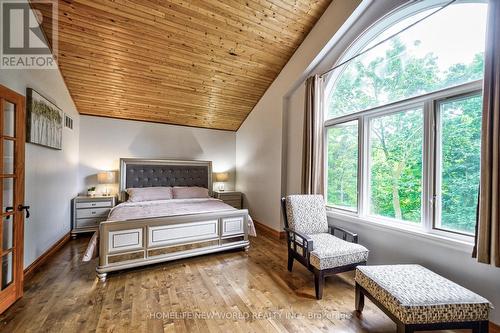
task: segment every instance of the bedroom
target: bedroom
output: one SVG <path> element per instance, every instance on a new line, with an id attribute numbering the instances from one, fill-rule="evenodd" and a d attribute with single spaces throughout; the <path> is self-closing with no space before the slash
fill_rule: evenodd
<path id="1" fill-rule="evenodd" d="M 500 321 L 498 187 L 498 132 L 483 129 L 498 128 L 499 19 L 500 5 L 497 0 L 400 0 L 194 1 L 86 0 L 50 1 L 0 0 L 3 42 L 0 62 L 3 202 L 0 332 L 159 331 L 286 331 L 407 332 L 420 329 L 472 329 L 476 332 L 499 331 Z M 430 282 L 437 297 L 444 284 L 451 283 L 467 295 L 487 299 L 493 306 L 478 320 L 452 315 L 442 322 L 406 324 L 385 305 L 372 299 L 373 290 L 357 288 L 362 273 L 379 266 L 384 274 L 413 265 L 428 269 L 412 276 L 417 281 L 434 272 Z M 357 260 L 323 269 L 320 241 L 296 225 L 305 221 L 327 227 L 328 244 L 357 252 Z M 283 211 L 280 198 L 303 193 L 325 195 L 321 204 L 308 197 L 288 197 Z M 294 205 L 305 204 L 306 215 L 294 214 Z M 406 280 L 402 285 L 421 292 L 424 288 Z M 423 310 L 423 316 L 432 318 L 435 308 Z"/>

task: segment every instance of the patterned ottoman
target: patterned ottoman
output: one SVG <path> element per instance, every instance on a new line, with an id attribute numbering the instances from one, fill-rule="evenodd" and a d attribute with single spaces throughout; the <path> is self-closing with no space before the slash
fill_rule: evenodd
<path id="1" fill-rule="evenodd" d="M 368 298 L 382 310 L 397 324 L 398 332 L 412 332 L 422 330 L 434 330 L 468 328 L 477 333 L 488 332 L 488 316 L 491 305 L 488 300 L 419 265 L 386 265 L 382 266 L 357 266 L 355 278 L 356 286 L 356 309 L 360 314 L 364 306 L 364 295 Z"/>

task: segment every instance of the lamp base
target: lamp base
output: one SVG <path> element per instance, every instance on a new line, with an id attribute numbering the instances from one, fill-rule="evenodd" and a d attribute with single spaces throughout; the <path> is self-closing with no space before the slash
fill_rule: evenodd
<path id="1" fill-rule="evenodd" d="M 111 194 L 107 186 L 106 185 L 104 191 L 101 195 L 106 197 L 111 195 Z"/>
<path id="2" fill-rule="evenodd" d="M 220 183 L 218 186 L 218 190 L 222 192 L 226 189 L 225 188 L 224 183 Z"/>

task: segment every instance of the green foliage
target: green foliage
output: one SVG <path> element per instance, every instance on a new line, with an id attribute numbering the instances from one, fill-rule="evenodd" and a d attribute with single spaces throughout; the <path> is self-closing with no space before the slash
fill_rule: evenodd
<path id="1" fill-rule="evenodd" d="M 480 152 L 481 112 L 482 98 L 479 94 L 461 99 L 444 102 L 440 108 L 441 113 L 442 143 L 442 161 L 441 165 L 442 171 L 441 188 L 442 214 L 442 227 L 449 228 L 473 233 L 475 228 L 477 196 L 480 172 L 480 162 L 479 158 Z"/>
<path id="2" fill-rule="evenodd" d="M 328 114 L 333 117 L 355 112 L 482 78 L 483 72 L 483 54 L 477 54 L 470 64 L 454 64 L 441 73 L 436 58 L 431 52 L 420 58 L 408 53 L 405 44 L 395 37 L 385 55 L 365 61 L 357 60 L 343 68 L 329 99 Z M 413 109 L 373 119 L 370 124 L 370 179 L 371 197 L 370 210 L 374 214 L 420 223 L 421 217 L 423 109 Z M 479 174 L 480 117 L 482 102 L 480 96 L 474 96 L 469 98 L 443 103 L 441 107 L 442 125 L 442 227 L 472 232 L 475 224 L 475 206 Z M 333 128 L 328 132 L 328 188 L 327 199 L 330 204 L 356 208 L 357 202 L 357 121 L 356 126 Z"/>
<path id="3" fill-rule="evenodd" d="M 358 123 L 355 121 L 328 129 L 327 137 L 329 150 L 328 159 L 328 192 L 327 199 L 330 204 L 348 209 L 355 210 L 357 206 L 357 183 L 358 161 Z"/>
<path id="4" fill-rule="evenodd" d="M 422 160 L 422 137 L 423 113 L 421 109 L 415 109 L 380 117 L 371 121 L 370 142 L 371 170 L 371 212 L 375 214 L 415 222 L 419 222 L 421 218 Z"/>

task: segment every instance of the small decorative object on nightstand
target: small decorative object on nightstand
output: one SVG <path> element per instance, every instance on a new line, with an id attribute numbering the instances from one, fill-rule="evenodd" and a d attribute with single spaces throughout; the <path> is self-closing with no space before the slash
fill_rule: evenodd
<path id="1" fill-rule="evenodd" d="M 241 192 L 233 191 L 213 191 L 213 193 L 214 197 L 221 200 L 225 203 L 232 206 L 237 209 L 241 209 L 242 207 L 242 194 Z"/>
<path id="2" fill-rule="evenodd" d="M 93 187 L 88 188 L 87 193 L 87 195 L 91 197 L 95 197 L 96 193 L 96 188 L 95 186 Z"/>
<path id="3" fill-rule="evenodd" d="M 72 228 L 71 235 L 74 239 L 78 233 L 97 231 L 99 227 L 99 223 L 106 220 L 111 209 L 116 203 L 116 198 L 113 196 L 78 196 L 72 200 Z"/>
<path id="4" fill-rule="evenodd" d="M 215 173 L 215 181 L 218 182 L 218 191 L 222 192 L 223 191 L 225 190 L 225 185 L 224 183 L 228 181 L 229 177 L 229 174 L 226 172 L 218 172 L 220 173 Z"/>

